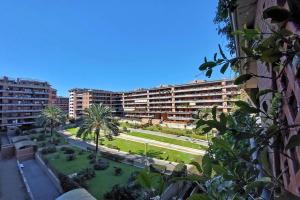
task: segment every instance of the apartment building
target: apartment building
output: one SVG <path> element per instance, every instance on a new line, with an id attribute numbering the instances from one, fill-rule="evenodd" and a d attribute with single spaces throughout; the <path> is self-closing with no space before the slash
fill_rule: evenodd
<path id="1" fill-rule="evenodd" d="M 69 112 L 69 98 L 67 97 L 57 96 L 55 100 L 54 105 L 58 106 L 64 113 L 68 114 Z"/>
<path id="2" fill-rule="evenodd" d="M 69 91 L 69 117 L 74 118 L 76 119 L 81 117 L 83 114 L 85 109 L 89 107 L 92 104 L 96 104 L 103 103 L 103 104 L 111 107 L 115 116 L 120 116 L 121 114 L 121 98 L 120 93 L 117 93 L 109 91 L 93 89 L 85 89 L 75 88 L 70 90 Z"/>
<path id="3" fill-rule="evenodd" d="M 10 78 L 6 77 L 1 77 L 0 80 L 0 129 L 4 129 L 10 126 L 18 126 L 22 125 L 24 126 L 33 124 L 35 120 L 41 112 L 53 97 L 49 94 L 53 90 L 48 82 L 39 81 L 19 78 L 15 79 Z"/>
<path id="4" fill-rule="evenodd" d="M 297 125 L 293 128 L 286 129 L 282 131 L 282 137 L 277 139 L 278 144 L 274 145 L 274 149 L 270 149 L 269 159 L 274 177 L 278 177 L 279 181 L 284 184 L 284 189 L 300 197 L 300 169 L 299 165 L 300 157 L 300 146 L 289 149 L 285 149 L 293 135 L 299 135 L 300 131 L 299 123 L 300 115 L 299 109 L 300 105 L 300 91 L 299 84 L 300 80 L 299 73 L 299 63 L 297 67 L 297 62 L 288 62 L 283 71 L 278 79 L 274 84 L 271 79 L 259 78 L 249 80 L 245 85 L 245 90 L 251 93 L 257 92 L 259 90 L 272 89 L 277 88 L 284 98 L 282 102 L 282 108 L 279 119 L 283 124 L 291 126 Z M 249 28 L 256 28 L 265 33 L 271 33 L 270 27 L 272 27 L 268 20 L 263 20 L 263 11 L 273 6 L 283 7 L 290 10 L 287 0 L 239 0 L 237 8 L 232 15 L 234 30 L 241 29 L 245 26 Z M 266 65 L 261 62 L 252 61 L 246 68 L 240 71 L 243 73 L 251 73 L 256 74 L 259 76 L 271 77 L 273 72 L 270 68 L 270 65 Z M 298 35 L 300 34 L 300 22 L 295 20 L 293 21 L 289 21 L 280 25 L 282 26 L 291 32 Z M 241 47 L 245 43 L 238 37 L 235 38 L 237 56 L 245 56 Z M 263 101 L 267 102 L 271 102 L 272 97 L 272 93 L 261 96 L 261 108 Z M 285 63 L 285 57 L 282 58 L 282 63 Z M 266 34 L 264 35 L 267 37 L 270 35 Z"/>
<path id="5" fill-rule="evenodd" d="M 240 93 L 236 85 L 234 85 L 232 80 L 208 81 L 200 81 L 199 80 L 188 84 L 172 85 L 163 85 L 159 87 L 148 89 L 139 89 L 134 91 L 124 92 L 115 92 L 99 90 L 77 89 L 70 90 L 70 110 L 69 114 L 75 118 L 82 116 L 82 111 L 92 103 L 99 103 L 101 102 L 113 108 L 115 116 L 135 120 L 139 120 L 146 123 L 150 122 L 156 124 L 163 122 L 178 123 L 188 123 L 193 120 L 192 116 L 198 109 L 205 108 L 211 108 L 216 105 L 219 111 L 229 112 L 232 108 L 232 102 Z"/>

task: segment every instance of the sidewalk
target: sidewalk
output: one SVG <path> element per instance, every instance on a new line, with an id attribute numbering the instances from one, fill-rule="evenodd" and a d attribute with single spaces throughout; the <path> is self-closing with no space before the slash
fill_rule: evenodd
<path id="1" fill-rule="evenodd" d="M 175 135 L 171 134 L 161 133 L 163 132 L 152 131 L 140 129 L 129 128 L 127 129 L 134 132 L 138 132 L 148 134 L 160 136 L 170 138 L 179 140 L 186 141 L 193 143 L 198 144 L 205 146 L 208 146 L 208 142 L 205 140 L 197 139 L 184 136 Z"/>
<path id="2" fill-rule="evenodd" d="M 24 165 L 23 172 L 33 196 L 34 200 L 53 200 L 57 198 L 60 194 L 60 192 L 58 191 L 49 177 L 43 170 L 36 160 L 32 159 L 34 160 L 28 160 L 19 162 Z"/>

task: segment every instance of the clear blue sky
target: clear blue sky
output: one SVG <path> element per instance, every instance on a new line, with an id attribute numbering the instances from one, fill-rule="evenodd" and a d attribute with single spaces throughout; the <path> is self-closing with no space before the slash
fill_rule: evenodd
<path id="1" fill-rule="evenodd" d="M 144 87 L 152 87 L 164 84 L 186 83 L 195 79 L 207 79 L 203 74 L 199 74 L 198 67 L 204 56 L 211 56 L 217 49 L 217 43 L 225 45 L 225 39 L 218 36 L 213 20 L 216 10 L 217 0 L 210 0 L 206 1 L 196 0 L 83 0 L 0 0 L 0 76 L 31 78 L 48 81 L 57 89 L 60 95 L 68 95 L 68 89 L 75 87 L 97 88 L 118 91 L 124 91 Z M 214 73 L 212 79 L 218 79 L 226 77 L 218 73 Z M 227 77 L 232 77 L 232 73 L 227 73 Z"/>

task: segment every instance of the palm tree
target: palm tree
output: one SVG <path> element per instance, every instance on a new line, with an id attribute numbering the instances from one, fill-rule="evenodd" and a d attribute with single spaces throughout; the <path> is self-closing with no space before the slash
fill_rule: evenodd
<path id="1" fill-rule="evenodd" d="M 40 117 L 37 119 L 38 124 L 44 126 L 44 127 L 46 131 L 46 127 L 50 126 L 50 134 L 52 138 L 53 133 L 53 129 L 61 124 L 62 124 L 65 122 L 65 118 L 66 118 L 62 111 L 59 107 L 52 105 L 48 105 L 42 112 Z"/>
<path id="2" fill-rule="evenodd" d="M 112 134 L 116 134 L 118 130 L 118 128 L 115 122 L 112 117 L 112 112 L 111 108 L 100 103 L 101 104 L 92 104 L 89 108 L 85 110 L 85 114 L 83 117 L 83 122 L 78 132 L 77 133 L 77 137 L 82 137 L 84 140 L 89 134 L 93 134 L 95 139 L 96 144 L 95 157 L 97 156 L 99 144 L 99 140 L 101 129 L 106 135 L 107 136 L 112 136 Z"/>

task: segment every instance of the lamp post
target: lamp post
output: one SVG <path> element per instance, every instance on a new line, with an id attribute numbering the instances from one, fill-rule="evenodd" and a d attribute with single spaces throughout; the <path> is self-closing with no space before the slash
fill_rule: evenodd
<path id="1" fill-rule="evenodd" d="M 147 155 L 148 147 L 148 143 L 144 143 L 145 147 L 144 151 L 145 159 L 145 164 L 148 168 L 149 171 L 149 163 Z"/>

